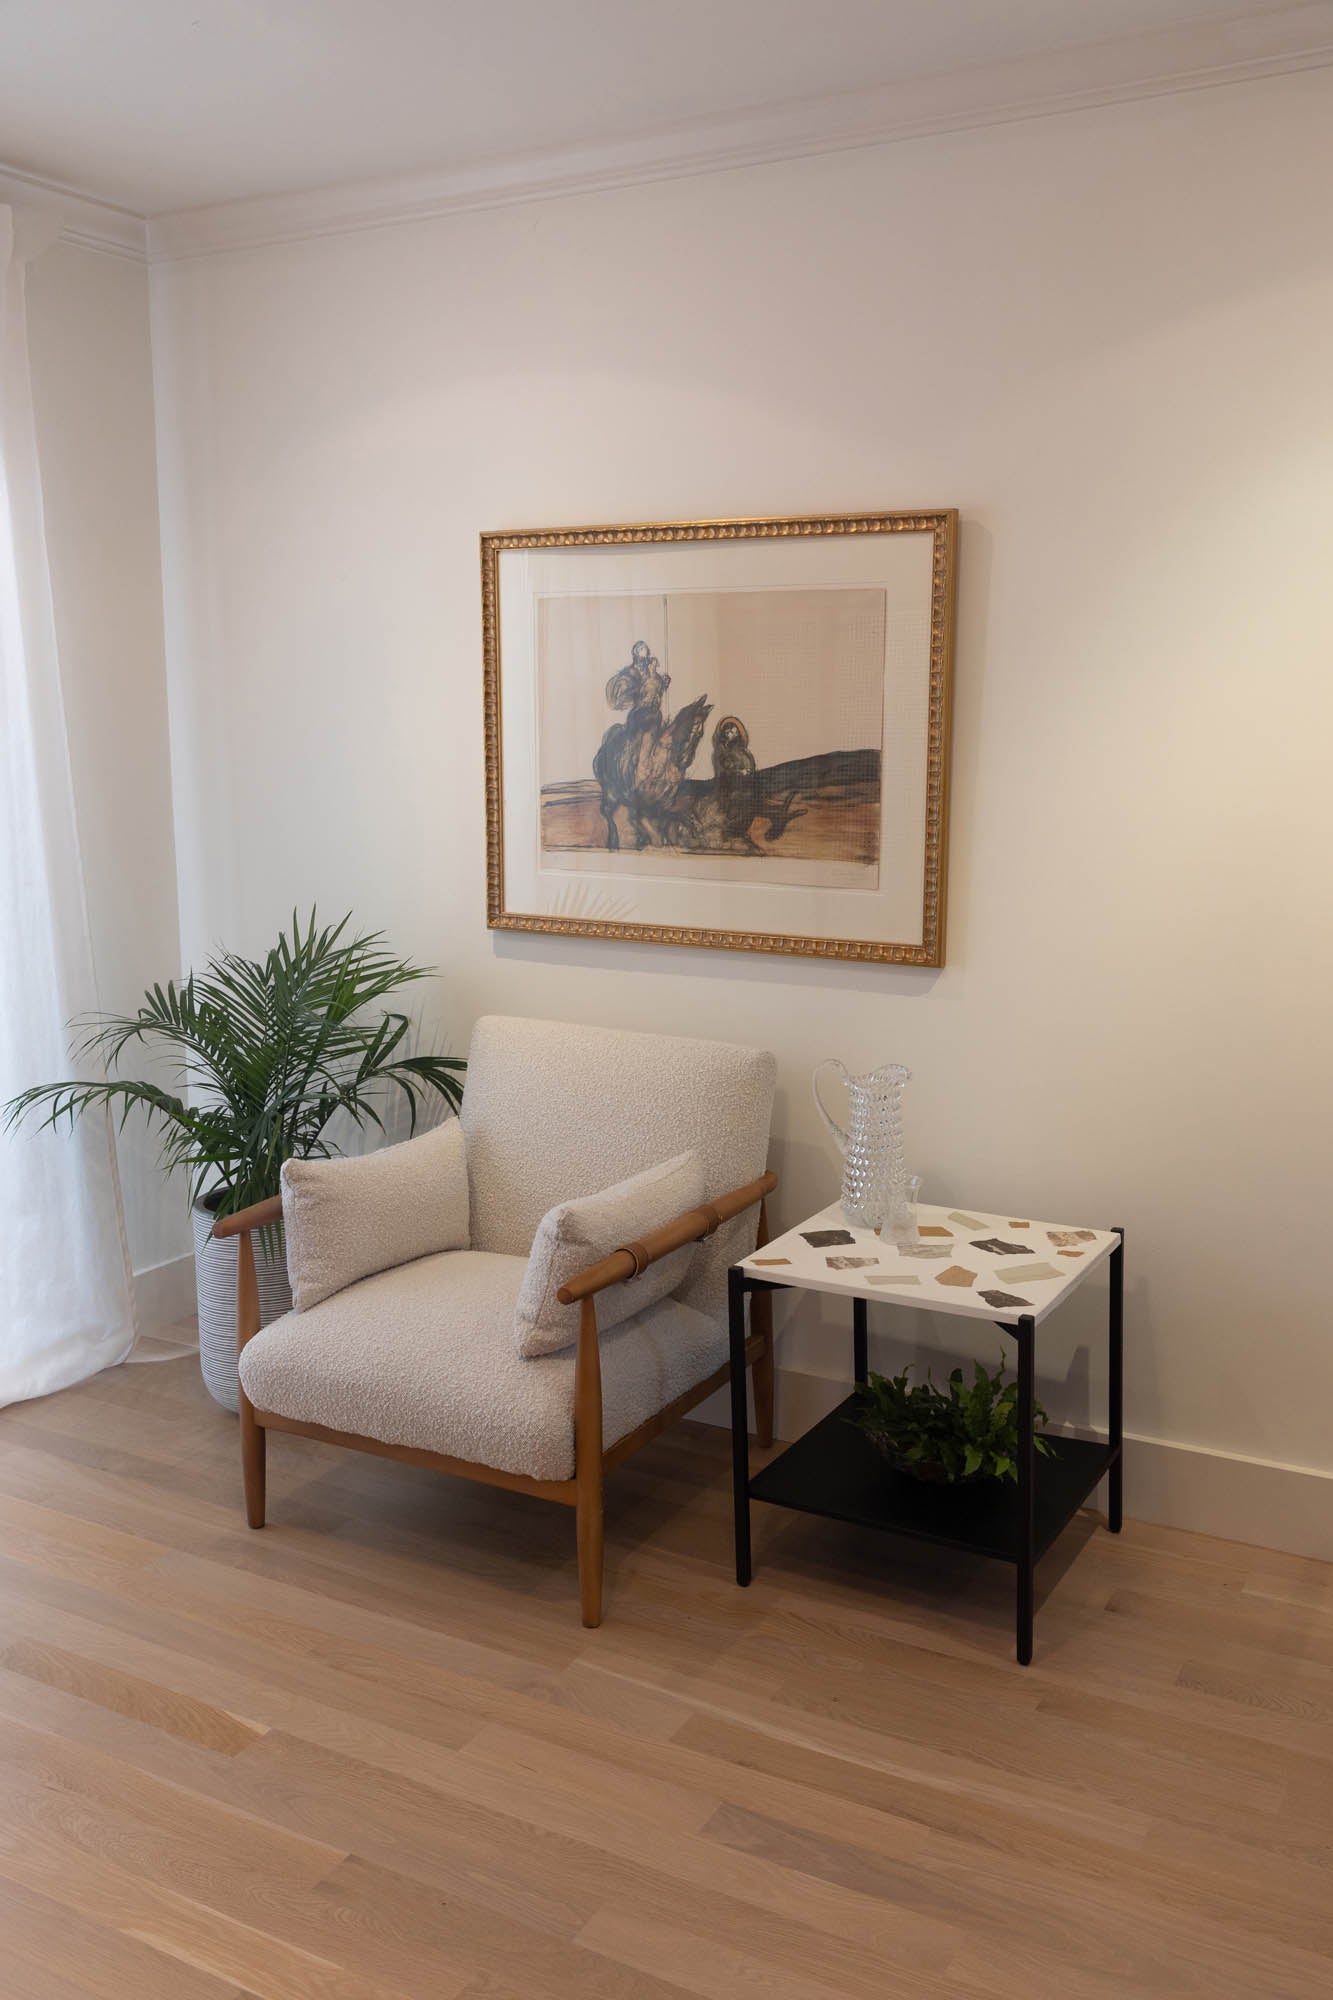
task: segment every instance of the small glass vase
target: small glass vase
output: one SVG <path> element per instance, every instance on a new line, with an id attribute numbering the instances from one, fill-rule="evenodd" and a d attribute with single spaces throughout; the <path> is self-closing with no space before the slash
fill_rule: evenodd
<path id="1" fill-rule="evenodd" d="M 881 1240 L 894 1247 L 901 1248 L 916 1244 L 919 1240 L 917 1211 L 922 1183 L 920 1176 L 911 1176 L 897 1189 L 891 1190 L 892 1200 L 879 1231 Z"/>

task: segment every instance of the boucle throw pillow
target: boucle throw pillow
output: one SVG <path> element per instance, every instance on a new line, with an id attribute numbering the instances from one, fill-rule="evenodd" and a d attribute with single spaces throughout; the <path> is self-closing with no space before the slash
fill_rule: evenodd
<path id="1" fill-rule="evenodd" d="M 290 1159 L 283 1166 L 281 1180 L 287 1263 L 295 1311 L 302 1311 L 367 1276 L 431 1254 L 469 1248 L 469 1195 L 464 1136 L 457 1118 L 451 1118 L 422 1136 L 361 1156 L 326 1160 Z"/>
<path id="2" fill-rule="evenodd" d="M 519 1354 L 531 1358 L 569 1347 L 577 1338 L 581 1306 L 559 1304 L 558 1288 L 593 1263 L 671 1221 L 704 1200 L 704 1173 L 697 1153 L 687 1151 L 600 1192 L 550 1208 L 538 1227 L 514 1313 Z M 674 1292 L 685 1278 L 697 1245 L 690 1244 L 653 1264 L 628 1283 L 613 1286 L 596 1295 L 598 1326 L 605 1330 Z"/>

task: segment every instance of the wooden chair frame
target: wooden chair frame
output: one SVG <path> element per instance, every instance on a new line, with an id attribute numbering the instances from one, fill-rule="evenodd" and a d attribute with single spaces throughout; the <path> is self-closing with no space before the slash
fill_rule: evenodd
<path id="1" fill-rule="evenodd" d="M 604 1447 L 600 1355 L 595 1297 L 613 1284 L 631 1283 L 651 1264 L 685 1245 L 711 1236 L 722 1224 L 758 1204 L 757 1246 L 769 1241 L 766 1198 L 777 1186 L 777 1177 L 768 1171 L 755 1181 L 691 1210 L 594 1264 L 557 1291 L 561 1304 L 581 1304 L 575 1368 L 574 1425 L 575 1472 L 568 1480 L 543 1480 L 448 1456 L 291 1419 L 254 1407 L 238 1383 L 242 1465 L 247 1522 L 257 1530 L 265 1523 L 266 1432 L 273 1430 L 308 1437 L 570 1505 L 575 1509 L 582 1624 L 592 1628 L 602 1623 L 604 1480 L 608 1472 L 730 1380 L 730 1363 L 726 1363 L 609 1447 Z M 282 1221 L 281 1197 L 275 1197 L 218 1220 L 212 1233 L 218 1238 L 238 1237 L 237 1356 L 261 1327 L 252 1233 Z M 751 1303 L 751 1332 L 744 1347 L 753 1382 L 757 1440 L 764 1447 L 773 1441 L 774 1373 L 770 1293 L 757 1293 Z"/>

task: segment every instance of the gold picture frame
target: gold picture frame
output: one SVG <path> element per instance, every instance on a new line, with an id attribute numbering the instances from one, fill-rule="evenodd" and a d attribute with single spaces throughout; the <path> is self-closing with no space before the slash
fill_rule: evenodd
<path id="1" fill-rule="evenodd" d="M 927 967 L 945 963 L 950 739 L 956 589 L 957 509 L 927 511 L 578 527 L 484 533 L 480 539 L 483 635 L 488 927 L 496 930 Z M 791 793 L 742 826 L 746 809 L 774 773 L 827 765 L 869 752 L 836 751 L 757 770 L 746 723 L 730 714 L 714 725 L 713 782 L 687 776 L 701 741 L 702 718 L 671 768 L 676 789 L 668 815 L 655 794 L 656 819 L 622 821 L 626 799 L 592 777 L 591 744 L 568 785 L 549 783 L 542 762 L 541 731 L 564 726 L 565 700 L 542 697 L 544 618 L 558 634 L 574 617 L 580 637 L 547 646 L 561 673 L 589 661 L 580 699 L 652 717 L 659 734 L 687 718 L 662 709 L 671 680 L 643 638 L 597 696 L 589 692 L 621 658 L 607 632 L 606 614 L 626 605 L 624 632 L 636 630 L 660 595 L 664 622 L 672 605 L 717 624 L 721 607 L 743 605 L 744 616 L 776 618 L 799 597 L 823 614 L 845 599 L 862 654 L 873 659 L 876 630 L 884 660 L 874 772 L 856 795 L 869 803 L 849 807 L 850 789 Z M 753 889 L 766 906 L 871 910 L 876 894 L 886 900 L 881 930 L 912 902 L 904 937 L 824 935 L 808 919 L 800 926 L 679 921 L 680 908 L 693 900 L 732 909 Z M 875 594 L 857 582 L 872 537 L 920 538 L 878 628 L 854 617 Z M 849 862 L 844 832 L 841 865 L 807 857 L 818 827 L 824 856 L 836 834 L 822 830 L 840 818 L 862 842 Z M 898 658 L 912 729 L 896 729 L 889 662 Z M 881 810 L 901 797 L 909 816 L 894 844 L 881 830 Z M 582 830 L 560 837 L 556 868 L 543 868 L 548 822 Z M 584 589 L 566 589 L 561 572 L 565 552 L 576 552 Z M 548 906 L 524 910 L 506 864 L 518 851 L 526 900 Z M 894 790 L 883 777 L 891 740 L 902 783 Z M 649 694 L 620 693 L 630 674 L 648 675 Z M 807 856 L 785 861 L 785 889 L 774 856 L 803 845 Z M 724 774 L 738 758 L 745 775 L 723 796 Z M 682 544 L 697 547 L 697 571 L 680 569 Z M 701 693 L 689 707 L 705 718 L 717 704 Z M 751 666 L 747 688 L 762 703 L 765 685 Z M 598 756 L 630 726 L 612 723 Z M 777 566 L 803 545 L 790 579 Z M 678 805 L 684 790 L 699 799 L 687 815 Z M 808 620 L 807 648 L 816 648 L 819 623 Z M 517 710 L 511 743 L 505 737 L 507 709 Z M 793 836 L 789 822 L 804 816 L 812 823 Z M 920 922 L 915 922 L 914 878 L 918 866 Z M 516 659 L 506 657 L 505 611 Z M 713 833 L 697 834 L 707 806 Z M 888 564 L 891 548 L 875 544 L 875 557 Z M 873 877 L 875 888 L 868 902 L 858 886 Z M 902 643 L 884 637 L 896 617 Z M 771 542 L 788 545 L 782 557 L 768 553 Z M 715 675 L 723 653 L 708 654 Z M 717 544 L 744 545 L 720 556 Z M 897 872 L 887 885 L 888 856 Z"/>

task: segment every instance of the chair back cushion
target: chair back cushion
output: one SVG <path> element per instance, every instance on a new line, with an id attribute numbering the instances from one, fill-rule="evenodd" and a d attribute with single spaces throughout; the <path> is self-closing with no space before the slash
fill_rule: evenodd
<path id="1" fill-rule="evenodd" d="M 289 1159 L 283 1166 L 281 1180 L 287 1263 L 294 1310 L 302 1312 L 360 1279 L 425 1256 L 469 1247 L 469 1196 L 464 1135 L 459 1121 L 452 1117 L 420 1137 L 361 1156 L 332 1159 Z"/>
<path id="2" fill-rule="evenodd" d="M 597 1193 L 565 1202 L 549 1210 L 539 1224 L 516 1307 L 515 1328 L 519 1352 L 527 1358 L 560 1351 L 576 1342 L 580 1318 L 579 1304 L 561 1305 L 556 1295 L 559 1287 L 595 1262 L 669 1222 L 703 1201 L 703 1173 L 697 1154 L 690 1151 Z M 598 1329 L 605 1330 L 678 1290 L 699 1247 L 692 1243 L 648 1266 L 642 1273 L 597 1295 Z"/>
<path id="3" fill-rule="evenodd" d="M 471 1186 L 472 1248 L 526 1257 L 545 1213 L 559 1204 L 605 1189 L 687 1149 L 699 1155 L 707 1201 L 756 1178 L 765 1169 L 776 1069 L 772 1054 L 735 1044 L 493 1015 L 478 1020 L 473 1033 L 461 1116 Z M 757 1214 L 751 1210 L 725 1224 L 702 1245 L 676 1295 L 687 1304 L 716 1317 L 725 1311 L 727 1266 L 754 1248 Z"/>

